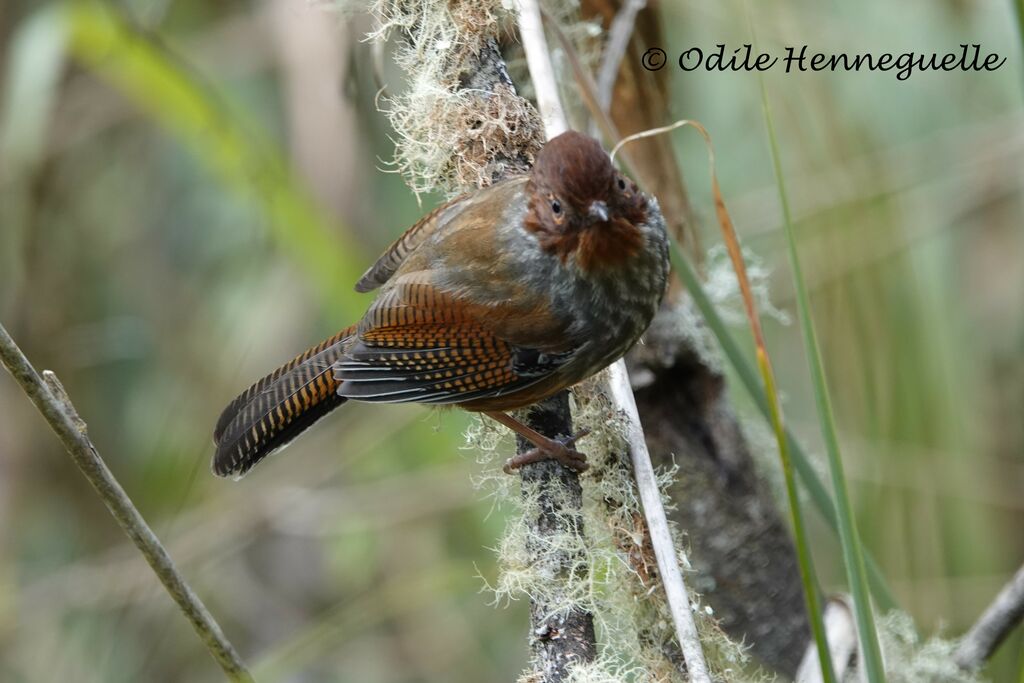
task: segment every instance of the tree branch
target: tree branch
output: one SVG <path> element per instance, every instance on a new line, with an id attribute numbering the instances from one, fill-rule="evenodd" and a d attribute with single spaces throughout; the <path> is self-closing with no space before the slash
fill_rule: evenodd
<path id="1" fill-rule="evenodd" d="M 536 517 L 530 519 L 527 549 L 531 557 L 531 566 L 553 584 L 546 600 L 531 595 L 530 610 L 531 617 L 530 638 L 532 675 L 541 683 L 557 683 L 566 680 L 573 664 L 593 661 L 598 654 L 592 614 L 575 606 L 565 610 L 570 583 L 579 579 L 574 574 L 580 566 L 580 558 L 569 552 L 559 552 L 551 539 L 568 533 L 580 538 L 583 534 L 582 508 L 582 490 L 578 473 L 553 460 L 529 464 L 520 469 L 523 498 L 534 497 L 539 509 Z M 515 89 L 496 41 L 492 38 L 487 40 L 477 56 L 477 62 L 460 79 L 461 88 L 490 93 L 500 87 Z M 551 438 L 571 435 L 573 431 L 568 392 L 563 391 L 532 407 L 526 420 L 530 427 Z M 515 173 L 528 171 L 529 163 L 523 163 L 527 150 L 513 158 L 494 158 L 492 166 L 500 171 L 494 179 Z M 517 436 L 517 453 L 523 453 L 533 448 L 533 444 Z M 559 119 L 564 130 L 564 117 L 559 106 L 554 125 L 548 124 L 547 131 L 555 130 Z M 567 586 L 563 592 L 558 586 Z"/>
<path id="2" fill-rule="evenodd" d="M 178 570 L 166 550 L 105 464 L 87 435 L 85 424 L 74 407 L 56 376 L 51 371 L 44 371 L 41 378 L 4 327 L 0 324 L 0 360 L 46 420 L 78 467 L 88 480 L 123 530 L 137 547 L 172 598 L 177 604 L 211 655 L 231 681 L 252 682 L 253 678 L 214 618 Z"/>
<path id="3" fill-rule="evenodd" d="M 994 600 L 960 642 L 954 657 L 958 665 L 967 670 L 979 670 L 995 651 L 1008 634 L 1024 619 L 1024 566 L 1022 566 L 998 594 Z"/>

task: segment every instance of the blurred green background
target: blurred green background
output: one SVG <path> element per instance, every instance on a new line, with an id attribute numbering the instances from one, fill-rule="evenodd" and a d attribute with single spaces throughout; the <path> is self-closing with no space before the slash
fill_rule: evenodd
<path id="1" fill-rule="evenodd" d="M 503 512 L 470 483 L 481 467 L 460 447 L 466 416 L 414 407 L 350 406 L 237 484 L 209 474 L 210 432 L 221 407 L 251 380 L 352 321 L 369 301 L 350 287 L 377 253 L 439 198 L 416 199 L 383 162 L 393 154 L 387 121 L 377 109 L 368 18 L 298 1 L 128 0 L 117 19 L 96 9 L 4 0 L 0 12 L 0 318 L 36 365 L 58 372 L 112 469 L 263 681 L 512 681 L 525 662 L 526 607 L 492 608 L 478 575 L 494 578 L 493 547 L 504 526 Z M 794 2 L 749 8 L 762 50 L 805 44 L 824 52 L 946 52 L 970 42 L 1009 58 L 995 73 L 925 73 L 900 82 L 890 73 L 766 74 L 862 536 L 922 631 L 963 632 L 1024 558 L 1024 86 L 1016 15 L 1006 0 L 853 4 Z M 214 681 L 220 673 L 27 400 L 6 375 L 0 378 L 0 681 Z M 673 71 L 674 115 L 703 121 L 715 140 L 719 178 L 742 239 L 770 267 L 774 305 L 792 313 L 792 294 L 756 75 Z M 661 7 L 668 53 L 751 41 L 743 3 L 677 2 Z M 821 450 L 798 328 L 772 322 L 767 331 L 790 422 L 813 451 Z M 704 249 L 717 244 L 704 149 L 694 134 L 673 137 L 699 217 Z M 828 589 L 843 589 L 837 542 L 819 521 L 812 528 L 819 571 Z M 1024 638 L 1018 630 L 987 671 L 995 681 L 1024 681 Z M 400 90 L 403 78 L 385 60 L 384 81 Z M 736 389 L 738 409 L 760 424 Z"/>

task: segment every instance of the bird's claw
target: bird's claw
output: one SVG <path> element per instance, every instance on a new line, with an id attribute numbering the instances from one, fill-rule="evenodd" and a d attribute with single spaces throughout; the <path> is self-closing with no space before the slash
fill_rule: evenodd
<path id="1" fill-rule="evenodd" d="M 590 433 L 590 429 L 583 429 L 571 436 L 554 439 L 549 439 L 547 444 L 537 447 L 508 459 L 503 467 L 505 473 L 510 474 L 525 465 L 546 460 L 554 460 L 577 472 L 583 472 L 589 468 L 585 454 L 581 453 L 574 448 L 576 442 Z"/>

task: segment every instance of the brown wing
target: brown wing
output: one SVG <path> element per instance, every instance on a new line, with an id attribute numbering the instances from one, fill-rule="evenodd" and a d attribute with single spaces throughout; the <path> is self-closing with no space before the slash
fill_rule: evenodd
<path id="1" fill-rule="evenodd" d="M 440 226 L 445 224 L 462 210 L 466 196 L 456 198 L 432 211 L 403 233 L 396 241 L 392 243 L 378 259 L 362 276 L 355 286 L 356 292 L 369 292 L 383 284 L 392 276 L 409 254 L 413 251 Z"/>
<path id="2" fill-rule="evenodd" d="M 499 308 L 471 304 L 426 282 L 414 281 L 398 282 L 380 297 L 361 322 L 354 342 L 346 351 L 345 358 L 335 365 L 335 378 L 340 381 L 338 393 L 345 398 L 375 402 L 461 403 L 485 397 L 496 397 L 519 391 L 551 377 L 572 356 L 572 349 L 537 348 L 512 343 L 496 334 L 489 318 L 501 319 L 508 328 L 510 315 Z"/>
<path id="3" fill-rule="evenodd" d="M 457 197 L 435 209 L 403 233 L 362 276 L 354 288 L 359 292 L 369 292 L 381 286 L 394 275 L 410 255 L 433 236 L 461 217 L 470 216 L 470 221 L 481 218 L 491 222 L 498 217 L 491 215 L 487 207 L 506 205 L 509 197 L 520 191 L 527 177 L 516 177 L 496 184 L 488 188 Z M 501 199 L 493 202 L 495 194 L 502 195 Z"/>

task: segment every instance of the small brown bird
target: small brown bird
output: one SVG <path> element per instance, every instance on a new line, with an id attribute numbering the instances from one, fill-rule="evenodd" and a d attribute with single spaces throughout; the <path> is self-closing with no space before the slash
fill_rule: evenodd
<path id="1" fill-rule="evenodd" d="M 570 130 L 549 141 L 539 152 L 531 172 L 457 198 L 435 209 L 403 234 L 362 277 L 355 288 L 364 293 L 380 287 L 380 294 L 359 322 L 315 346 L 251 386 L 225 408 L 215 428 L 214 473 L 239 477 L 264 457 L 287 444 L 322 417 L 348 400 L 389 403 L 411 402 L 455 406 L 487 414 L 532 442 L 537 447 L 508 461 L 506 471 L 530 462 L 553 458 L 582 471 L 586 459 L 572 447 L 581 434 L 558 440 L 548 439 L 503 412 L 535 403 L 596 373 L 622 356 L 648 328 L 665 290 L 669 266 L 666 226 L 656 200 L 639 192 L 635 184 L 615 170 L 608 155 L 594 138 Z"/>

